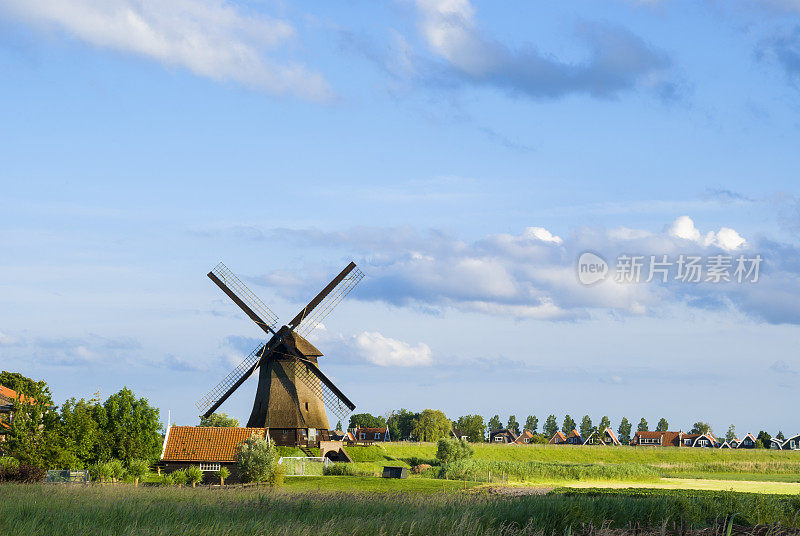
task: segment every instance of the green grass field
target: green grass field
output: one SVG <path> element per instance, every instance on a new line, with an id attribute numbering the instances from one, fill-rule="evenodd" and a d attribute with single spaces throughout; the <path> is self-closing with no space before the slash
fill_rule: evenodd
<path id="1" fill-rule="evenodd" d="M 227 487 L 215 488 L 133 487 L 125 484 L 105 486 L 31 485 L 0 484 L 0 534 L 35 534 L 39 536 L 78 534 L 90 536 L 243 535 L 371 535 L 418 534 L 479 536 L 493 534 L 508 536 L 586 533 L 598 527 L 641 534 L 660 534 L 662 529 L 688 528 L 687 535 L 709 527 L 722 534 L 727 517 L 737 512 L 737 523 L 746 527 L 769 524 L 797 529 L 800 516 L 800 498 L 795 496 L 674 490 L 561 489 L 546 495 L 528 496 L 495 495 L 477 487 L 465 491 L 449 482 L 421 479 L 391 482 L 359 477 L 296 477 L 280 489 Z"/>

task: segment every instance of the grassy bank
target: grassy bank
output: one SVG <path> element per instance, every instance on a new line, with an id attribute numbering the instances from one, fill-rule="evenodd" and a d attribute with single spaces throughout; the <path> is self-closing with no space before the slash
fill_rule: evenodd
<path id="1" fill-rule="evenodd" d="M 67 534 L 144 536 L 176 534 L 197 535 L 339 535 L 416 534 L 481 535 L 564 534 L 569 526 L 575 532 L 587 532 L 588 526 L 624 529 L 639 526 L 657 531 L 666 524 L 684 525 L 696 529 L 720 524 L 725 517 L 738 512 L 738 523 L 750 525 L 776 523 L 786 527 L 796 527 L 800 503 L 799 498 L 728 493 L 647 492 L 622 490 L 564 490 L 544 496 L 507 497 L 475 492 L 439 492 L 373 493 L 313 490 L 316 479 L 297 480 L 281 490 L 140 488 L 128 486 L 90 486 L 0 485 L 0 534 L 36 534 L 42 536 Z M 350 486 L 370 485 L 356 479 Z M 419 487 L 424 479 L 408 481 Z M 346 477 L 331 481 L 344 485 Z M 436 487 L 447 483 L 433 480 Z"/>

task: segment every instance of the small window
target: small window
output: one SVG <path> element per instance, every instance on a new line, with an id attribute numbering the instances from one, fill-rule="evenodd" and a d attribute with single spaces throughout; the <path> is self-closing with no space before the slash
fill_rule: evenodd
<path id="1" fill-rule="evenodd" d="M 691 440 L 689 439 L 685 439 L 684 442 L 684 444 L 688 446 L 689 445 L 691 444 Z"/>
<path id="2" fill-rule="evenodd" d="M 366 440 L 366 433 L 362 433 L 364 432 L 360 433 L 360 439 L 364 440 L 365 438 Z"/>
<path id="3" fill-rule="evenodd" d="M 381 436 L 381 434 L 379 433 L 375 433 L 374 435 L 374 439 L 379 440 Z"/>
<path id="4" fill-rule="evenodd" d="M 206 472 L 215 471 L 219 471 L 222 465 L 218 462 L 210 462 L 206 463 L 202 462 L 199 465 L 201 471 Z"/>
<path id="5" fill-rule="evenodd" d="M 497 435 L 499 436 L 495 436 L 494 441 L 497 442 L 502 442 L 503 440 L 502 436 L 501 436 Z"/>
<path id="6" fill-rule="evenodd" d="M 309 409 L 309 407 L 308 402 L 305 402 L 305 410 L 308 411 Z"/>

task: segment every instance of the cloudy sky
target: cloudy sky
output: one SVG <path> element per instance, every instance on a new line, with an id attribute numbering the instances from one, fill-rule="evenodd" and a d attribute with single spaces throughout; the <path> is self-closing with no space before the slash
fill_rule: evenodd
<path id="1" fill-rule="evenodd" d="M 131 387 L 181 424 L 197 423 L 194 403 L 261 340 L 261 333 L 204 275 L 222 260 L 285 321 L 351 259 L 367 277 L 310 338 L 326 353 L 321 366 L 363 411 L 382 414 L 394 408 L 441 408 L 454 418 L 465 413 L 574 416 L 647 418 L 652 426 L 663 415 L 676 430 L 707 419 L 717 431 L 800 431 L 796 408 L 800 336 L 800 4 L 795 0 L 505 2 L 469 0 L 405 0 L 330 2 L 183 0 L 0 0 L 0 367 L 49 382 L 58 401 Z M 587 286 L 578 277 L 578 257 L 586 251 L 607 264 L 603 279 Z M 255 386 L 251 379 L 222 409 L 246 421 Z M 626 266 L 642 265 L 638 283 Z M 701 268 L 687 278 L 688 260 Z"/>

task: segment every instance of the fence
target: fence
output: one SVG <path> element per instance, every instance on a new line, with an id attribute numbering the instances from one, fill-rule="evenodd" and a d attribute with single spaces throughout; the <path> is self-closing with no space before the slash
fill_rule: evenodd
<path id="1" fill-rule="evenodd" d="M 324 473 L 324 469 L 335 463 L 325 457 L 281 457 L 278 462 L 284 469 L 286 476 L 322 476 Z"/>
<path id="2" fill-rule="evenodd" d="M 46 483 L 86 483 L 90 482 L 90 478 L 88 470 L 79 470 L 75 471 L 69 470 L 48 470 L 46 474 Z"/>

